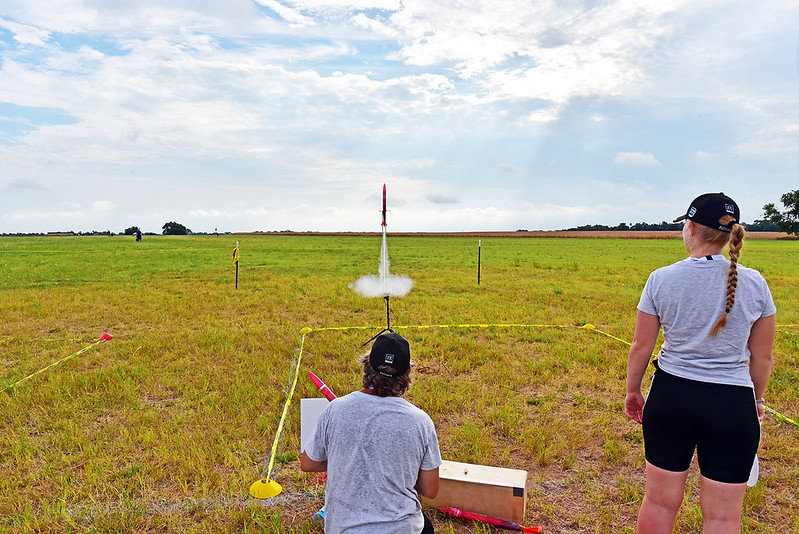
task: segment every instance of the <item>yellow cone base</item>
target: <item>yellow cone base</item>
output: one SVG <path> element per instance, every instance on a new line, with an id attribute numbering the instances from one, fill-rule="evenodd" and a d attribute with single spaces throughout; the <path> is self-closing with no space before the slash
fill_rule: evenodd
<path id="1" fill-rule="evenodd" d="M 266 499 L 274 497 L 278 495 L 282 492 L 282 487 L 275 480 L 260 479 L 252 484 L 249 491 L 252 497 L 260 499 Z"/>

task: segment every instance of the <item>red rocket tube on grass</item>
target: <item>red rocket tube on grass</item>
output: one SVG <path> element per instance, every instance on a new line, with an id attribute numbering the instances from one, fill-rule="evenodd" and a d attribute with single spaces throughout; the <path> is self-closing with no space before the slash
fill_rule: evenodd
<path id="1" fill-rule="evenodd" d="M 502 528 L 520 531 L 527 533 L 536 534 L 541 534 L 541 527 L 524 527 L 514 522 L 463 510 L 451 507 L 440 507 L 439 509 L 446 514 L 453 516 L 480 522 Z"/>
<path id="2" fill-rule="evenodd" d="M 324 397 L 331 401 L 337 398 L 335 394 L 328 388 L 328 386 L 312 372 L 309 371 L 308 374 L 310 378 L 313 383 Z"/>

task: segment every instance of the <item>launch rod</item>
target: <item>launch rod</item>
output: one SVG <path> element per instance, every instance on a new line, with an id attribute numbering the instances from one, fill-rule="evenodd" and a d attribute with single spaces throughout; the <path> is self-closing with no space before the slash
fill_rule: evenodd
<path id="1" fill-rule="evenodd" d="M 392 333 L 392 331 L 390 323 L 390 319 L 389 294 L 384 297 L 386 301 L 386 310 L 387 326 L 386 330 L 387 330 Z"/>

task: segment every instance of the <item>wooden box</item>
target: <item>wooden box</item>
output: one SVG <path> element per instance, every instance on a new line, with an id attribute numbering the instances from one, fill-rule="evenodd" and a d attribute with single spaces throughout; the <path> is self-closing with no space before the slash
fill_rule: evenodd
<path id="1" fill-rule="evenodd" d="M 436 507 L 447 506 L 520 523 L 524 522 L 527 496 L 526 491 L 527 471 L 448 461 L 444 460 L 439 470 L 440 484 L 438 494 L 434 500 L 422 498 L 424 504 Z"/>

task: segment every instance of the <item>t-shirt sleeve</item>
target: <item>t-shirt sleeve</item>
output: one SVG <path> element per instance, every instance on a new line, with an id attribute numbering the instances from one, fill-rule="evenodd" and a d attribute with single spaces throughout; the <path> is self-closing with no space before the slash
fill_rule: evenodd
<path id="1" fill-rule="evenodd" d="M 329 410 L 329 404 L 322 412 L 314 430 L 306 441 L 304 451 L 311 460 L 318 462 L 327 461 L 328 457 L 327 450 L 327 446 L 325 436 L 328 422 Z"/>
<path id="2" fill-rule="evenodd" d="M 767 283 L 761 274 L 760 279 L 762 285 L 762 289 L 764 302 L 764 310 L 760 317 L 769 317 L 775 315 L 777 310 L 773 300 L 773 298 Z"/>
<path id="3" fill-rule="evenodd" d="M 422 459 L 421 470 L 432 470 L 438 468 L 442 463 L 437 436 L 433 422 L 428 415 L 428 423 L 426 426 L 427 432 L 427 446 Z"/>
<path id="4" fill-rule="evenodd" d="M 651 273 L 648 278 L 643 290 L 638 304 L 637 309 L 645 313 L 652 315 L 658 315 L 652 296 L 653 288 L 655 282 L 653 281 L 654 273 Z"/>

